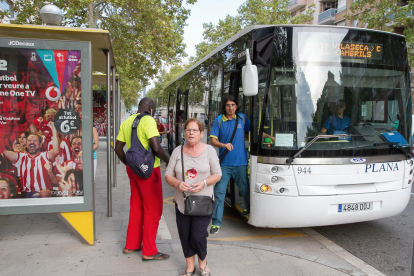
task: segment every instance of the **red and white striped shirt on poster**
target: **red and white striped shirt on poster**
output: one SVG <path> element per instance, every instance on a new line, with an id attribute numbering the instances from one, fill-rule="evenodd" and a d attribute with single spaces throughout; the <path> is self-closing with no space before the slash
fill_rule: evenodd
<path id="1" fill-rule="evenodd" d="M 55 159 L 55 163 L 54 161 L 53 164 L 54 166 L 56 161 L 58 161 L 60 165 L 61 164 L 66 161 L 70 160 L 72 157 L 72 155 L 67 142 L 66 143 L 66 139 L 65 139 L 61 141 L 58 158 L 60 159 Z M 48 149 L 49 151 L 53 149 L 52 141 L 50 141 L 48 145 Z"/>
<path id="2" fill-rule="evenodd" d="M 40 152 L 37 156 L 33 157 L 29 157 L 28 153 L 22 153 L 18 152 L 18 159 L 13 165 L 19 169 L 21 178 L 20 180 L 21 186 L 22 191 L 27 192 L 39 192 L 45 189 L 52 189 L 53 186 L 49 178 L 48 173 L 44 166 L 48 162 L 50 162 L 48 158 L 48 152 Z"/>

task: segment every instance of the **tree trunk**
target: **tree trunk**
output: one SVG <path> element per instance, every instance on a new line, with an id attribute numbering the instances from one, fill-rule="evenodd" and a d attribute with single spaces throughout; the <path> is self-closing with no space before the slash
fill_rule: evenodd
<path id="1" fill-rule="evenodd" d="M 89 10 L 88 14 L 89 28 L 96 28 L 96 23 L 94 21 L 94 14 L 93 3 L 88 3 L 88 12 Z"/>

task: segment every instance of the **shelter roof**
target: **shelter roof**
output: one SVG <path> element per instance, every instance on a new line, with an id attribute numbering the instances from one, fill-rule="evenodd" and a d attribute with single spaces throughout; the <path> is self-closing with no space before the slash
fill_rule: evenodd
<path id="1" fill-rule="evenodd" d="M 111 55 L 111 66 L 115 66 L 115 61 L 112 47 L 109 34 L 109 31 L 105 30 L 89 28 L 85 28 L 63 27 L 59 26 L 37 25 L 4 24 L 0 24 L 0 37 L 42 39 L 61 40 L 76 41 L 91 42 L 92 46 L 92 71 L 97 71 L 106 72 L 106 57 L 102 49 L 106 49 L 110 51 Z"/>

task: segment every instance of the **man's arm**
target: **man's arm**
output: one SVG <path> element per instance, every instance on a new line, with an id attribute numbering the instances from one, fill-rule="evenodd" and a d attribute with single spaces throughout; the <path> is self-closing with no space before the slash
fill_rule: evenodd
<path id="1" fill-rule="evenodd" d="M 115 146 L 115 152 L 122 163 L 126 165 L 126 157 L 125 153 L 123 149 L 126 143 L 121 141 L 117 140 Z"/>
<path id="2" fill-rule="evenodd" d="M 220 148 L 226 148 L 230 151 L 234 150 L 233 149 L 233 145 L 230 143 L 222 143 L 216 140 L 218 139 L 211 137 L 210 138 L 210 142 L 212 146 Z"/>
<path id="3" fill-rule="evenodd" d="M 150 137 L 149 141 L 151 148 L 155 155 L 156 156 L 162 160 L 168 165 L 169 159 L 169 158 L 165 153 L 162 147 L 159 142 L 159 138 L 156 136 L 155 136 L 151 138 Z"/>
<path id="4" fill-rule="evenodd" d="M 4 137 L 8 135 L 2 131 L 2 133 L 0 133 L 0 152 L 9 160 L 13 163 L 15 163 L 18 159 L 19 156 L 18 153 L 11 151 L 6 150 L 6 145 L 5 138 L 8 142 L 8 138 L 6 138 Z"/>
<path id="5" fill-rule="evenodd" d="M 57 135 L 57 131 L 55 127 L 53 122 L 49 122 L 48 125 L 51 128 L 52 132 L 52 147 L 53 147 L 48 153 L 48 157 L 50 161 L 54 161 L 56 157 L 57 156 L 59 155 L 60 147 Z"/>

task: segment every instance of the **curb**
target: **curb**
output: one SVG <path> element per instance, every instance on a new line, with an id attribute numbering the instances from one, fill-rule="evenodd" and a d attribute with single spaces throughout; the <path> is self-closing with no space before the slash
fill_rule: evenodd
<path id="1" fill-rule="evenodd" d="M 322 235 L 318 233 L 314 230 L 310 228 L 303 228 L 303 231 L 308 235 L 313 238 L 327 248 L 346 261 L 359 269 L 365 273 L 370 276 L 387 276 L 382 273 L 362 260 L 355 256 Z"/>

